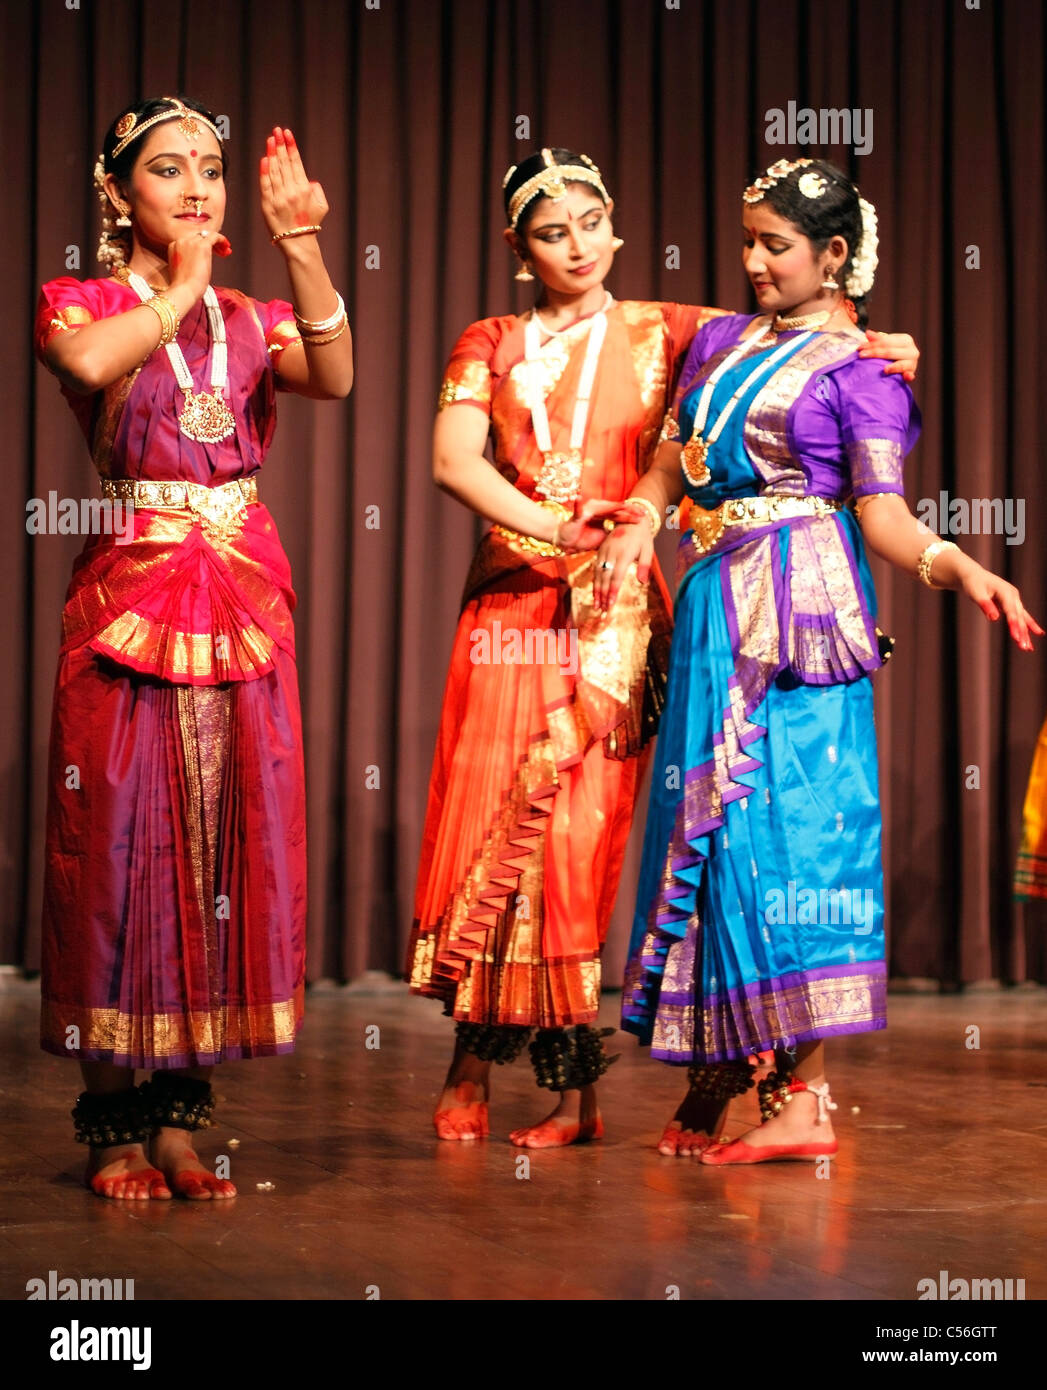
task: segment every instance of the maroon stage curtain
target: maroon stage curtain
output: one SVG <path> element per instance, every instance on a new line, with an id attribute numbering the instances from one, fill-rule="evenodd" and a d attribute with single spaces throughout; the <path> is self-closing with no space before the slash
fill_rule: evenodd
<path id="1" fill-rule="evenodd" d="M 505 168 L 537 144 L 564 144 L 592 155 L 617 199 L 616 230 L 626 239 L 611 283 L 616 295 L 750 307 L 740 263 L 740 191 L 767 162 L 806 151 L 764 143 L 770 107 L 872 108 L 873 149 L 812 148 L 841 162 L 879 209 L 882 261 L 872 305 L 873 325 L 911 330 L 924 352 L 918 388 L 925 434 L 908 468 L 907 497 L 1024 498 L 1026 543 L 959 536 L 975 556 L 1018 582 L 1034 614 L 1047 615 L 1040 331 L 1047 318 L 1038 231 L 1045 214 L 1044 12 L 1040 3 L 878 0 L 755 0 L 734 4 L 654 0 L 452 0 L 48 0 L 5 5 L 0 112 L 6 137 L 5 276 L 11 311 L 3 338 L 3 426 L 13 497 L 2 524 L 2 821 L 0 961 L 36 968 L 48 718 L 62 598 L 79 539 L 25 534 L 26 499 L 93 495 L 91 464 L 55 383 L 30 357 L 30 324 L 38 283 L 66 272 L 67 247 L 79 247 L 80 276 L 96 275 L 97 211 L 90 176 L 106 123 L 138 95 L 185 91 L 229 117 L 231 258 L 215 277 L 266 299 L 287 289 L 257 209 L 256 160 L 273 123 L 290 124 L 332 207 L 322 247 L 349 307 L 357 344 L 357 386 L 347 404 L 287 399 L 262 483 L 295 572 L 309 790 L 311 883 L 310 976 L 350 979 L 369 968 L 399 970 L 408 921 L 428 773 L 457 604 L 479 523 L 429 482 L 429 433 L 443 361 L 459 331 L 473 319 L 526 305 L 502 239 L 500 184 Z M 1044 979 L 1043 929 L 1016 913 L 1009 894 L 1024 783 L 1047 696 L 1045 654 L 1021 655 L 964 600 L 932 593 L 879 566 L 882 624 L 898 638 L 896 658 L 878 680 L 893 975 L 957 982 Z M 605 979 L 620 977 L 633 878 L 623 883 Z"/>

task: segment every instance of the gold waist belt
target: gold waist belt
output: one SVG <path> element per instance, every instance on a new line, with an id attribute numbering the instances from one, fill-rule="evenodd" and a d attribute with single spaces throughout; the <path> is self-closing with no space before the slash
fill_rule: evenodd
<path id="1" fill-rule="evenodd" d="M 135 507 L 152 510 L 192 511 L 206 532 L 212 537 L 231 538 L 243 530 L 247 505 L 258 502 L 258 481 L 253 478 L 237 479 L 212 487 L 188 481 L 164 481 L 121 479 L 101 479 L 102 495 L 109 500 L 129 502 Z"/>
<path id="2" fill-rule="evenodd" d="M 714 548 L 729 528 L 743 527 L 747 529 L 786 519 L 804 516 L 826 517 L 841 509 L 841 502 L 816 496 L 791 497 L 776 495 L 757 496 L 727 500 L 714 509 L 706 510 L 693 503 L 687 519 L 692 529 L 692 545 L 699 555 L 706 554 Z"/>

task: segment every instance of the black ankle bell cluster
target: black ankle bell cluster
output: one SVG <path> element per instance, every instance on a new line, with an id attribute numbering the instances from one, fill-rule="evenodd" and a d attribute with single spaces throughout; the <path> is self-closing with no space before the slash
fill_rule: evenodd
<path id="1" fill-rule="evenodd" d="M 211 1116 L 215 1103 L 210 1083 L 187 1077 L 158 1072 L 154 1078 L 120 1092 L 100 1095 L 87 1092 L 80 1095 L 72 1112 L 77 1142 L 105 1148 L 120 1143 L 145 1143 L 160 1126 L 195 1130 L 212 1126 Z"/>
<path id="2" fill-rule="evenodd" d="M 133 1087 L 124 1091 L 100 1095 L 86 1092 L 79 1096 L 71 1113 L 74 1122 L 76 1142 L 102 1147 L 125 1143 L 142 1143 L 151 1135 L 151 1127 L 144 1121 L 138 1087 Z"/>
<path id="3" fill-rule="evenodd" d="M 692 1093 L 711 1101 L 726 1103 L 743 1094 L 754 1085 L 753 1073 L 755 1069 L 747 1063 L 720 1063 L 712 1064 L 693 1065 L 687 1069 Z"/>
<path id="4" fill-rule="evenodd" d="M 583 1023 L 571 1028 L 540 1030 L 535 1040 L 530 1044 L 529 1051 L 538 1086 L 559 1091 L 576 1089 L 595 1083 L 619 1055 L 608 1058 L 603 1047 L 603 1038 L 614 1033 L 614 1029 L 595 1029 Z"/>
<path id="5" fill-rule="evenodd" d="M 215 1103 L 210 1083 L 191 1078 L 162 1073 L 157 1073 L 152 1080 L 143 1082 L 140 1087 L 144 1113 L 154 1127 L 170 1127 L 193 1131 L 214 1126 L 211 1117 Z"/>
<path id="6" fill-rule="evenodd" d="M 514 1062 L 522 1051 L 531 1033 L 530 1027 L 502 1026 L 469 1023 L 460 1020 L 456 1025 L 456 1034 L 463 1048 L 480 1059 L 502 1065 Z"/>

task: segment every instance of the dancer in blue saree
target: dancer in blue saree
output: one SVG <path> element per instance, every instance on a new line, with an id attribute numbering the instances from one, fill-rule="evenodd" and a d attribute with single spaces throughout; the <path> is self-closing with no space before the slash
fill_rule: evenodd
<path id="1" fill-rule="evenodd" d="M 653 1057 L 689 1068 L 690 1089 L 658 1146 L 666 1154 L 699 1154 L 710 1165 L 835 1154 L 823 1039 L 885 1027 L 886 984 L 878 781 L 870 674 L 882 665 L 890 645 L 875 626 L 875 597 L 864 546 L 936 588 L 960 589 L 994 619 L 1002 612 L 1023 651 L 1042 630 L 1025 611 L 1016 589 L 928 531 L 903 502 L 902 463 L 918 434 L 920 420 L 907 385 L 856 354 L 876 263 L 875 212 L 846 177 L 828 163 L 803 159 L 776 163 L 743 194 L 744 261 L 761 313 L 716 318 L 696 335 L 653 467 L 630 494 L 645 520 L 618 525 L 600 547 L 596 600 L 610 607 L 631 562 L 646 577 L 652 526 L 687 493 L 692 505 L 681 545 L 668 694 L 655 760 L 638 903 L 623 1002 L 623 1027 L 650 1043 Z M 775 1071 L 759 1084 L 763 1124 L 737 1141 L 716 1144 L 729 1100 L 754 1084 L 750 1057 L 775 1053 Z"/>

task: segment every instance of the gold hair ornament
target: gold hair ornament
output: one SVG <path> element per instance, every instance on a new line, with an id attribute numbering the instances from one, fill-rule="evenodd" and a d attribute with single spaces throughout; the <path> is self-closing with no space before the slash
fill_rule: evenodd
<path id="1" fill-rule="evenodd" d="M 221 146 L 223 140 L 216 126 L 205 116 L 188 108 L 179 98 L 165 96 L 161 98 L 175 109 L 158 112 L 144 121 L 139 122 L 134 112 L 130 111 L 120 118 L 113 129 L 119 140 L 112 153 L 111 159 L 117 158 L 128 145 L 158 123 L 178 118 L 178 129 L 187 141 L 199 138 L 201 124 L 211 130 Z"/>
<path id="2" fill-rule="evenodd" d="M 750 205 L 762 201 L 768 191 L 778 182 L 797 169 L 812 164 L 812 159 L 802 158 L 792 162 L 782 159 L 773 164 L 742 193 L 743 201 Z M 801 189 L 809 197 L 821 196 L 824 187 L 816 193 L 807 193 Z"/>
<path id="3" fill-rule="evenodd" d="M 546 164 L 545 168 L 524 182 L 511 197 L 508 209 L 509 226 L 515 232 L 521 211 L 537 196 L 545 196 L 555 202 L 565 198 L 569 182 L 583 182 L 596 189 L 605 203 L 611 201 L 598 168 L 586 155 L 579 155 L 584 164 L 556 165 L 550 150 L 547 146 L 541 152 Z M 515 166 L 506 177 L 506 184 L 515 170 Z"/>

